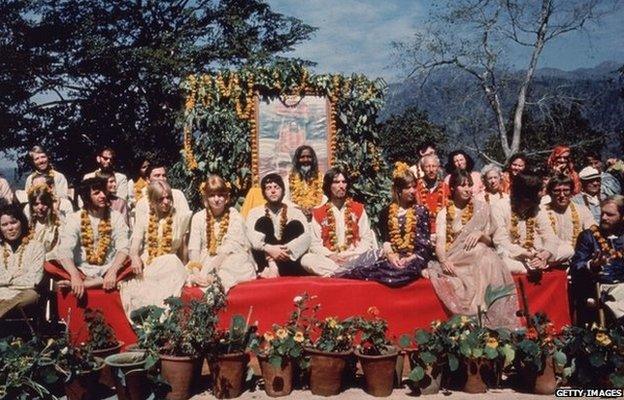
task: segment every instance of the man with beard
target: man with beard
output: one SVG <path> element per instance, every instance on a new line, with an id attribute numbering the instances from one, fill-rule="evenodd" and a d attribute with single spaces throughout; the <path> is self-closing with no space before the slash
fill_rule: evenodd
<path id="1" fill-rule="evenodd" d="M 126 175 L 114 171 L 115 151 L 109 147 L 105 147 L 100 152 L 96 158 L 99 168 L 94 171 L 84 175 L 83 180 L 90 178 L 95 177 L 98 172 L 102 172 L 113 173 L 115 176 L 117 184 L 117 191 L 116 196 L 128 202 L 128 181 Z"/>
<path id="2" fill-rule="evenodd" d="M 301 261 L 303 268 L 312 274 L 323 276 L 332 276 L 338 268 L 355 259 L 367 251 L 377 249 L 377 243 L 374 234 L 371 229 L 369 220 L 363 205 L 347 197 L 348 184 L 345 171 L 338 167 L 333 167 L 325 175 L 323 181 L 323 192 L 330 200 L 322 206 L 315 208 L 313 212 L 310 252 L 304 255 Z"/>
<path id="3" fill-rule="evenodd" d="M 541 206 L 540 211 L 544 220 L 548 220 L 553 231 L 557 238 L 557 245 L 552 256 L 551 263 L 560 264 L 566 264 L 573 255 L 577 239 L 582 231 L 588 229 L 596 223 L 590 211 L 585 206 L 572 203 L 571 200 L 574 184 L 571 178 L 565 175 L 556 175 L 550 179 L 547 185 L 547 192 L 550 197 L 551 201 L 547 204 Z"/>
<path id="4" fill-rule="evenodd" d="M 596 287 L 590 283 L 596 282 L 599 289 L 600 297 L 614 318 L 621 324 L 624 320 L 624 196 L 618 195 L 608 198 L 602 202 L 600 226 L 594 226 L 582 232 L 578 240 L 575 253 L 571 261 L 573 300 L 577 312 L 576 325 L 582 325 L 595 319 L 595 314 L 586 308 L 587 299 L 596 297 Z"/>
<path id="5" fill-rule="evenodd" d="M 27 178 L 25 184 L 25 191 L 28 192 L 33 185 L 33 179 L 40 177 L 51 177 L 53 180 L 53 192 L 59 199 L 68 198 L 68 183 L 66 177 L 61 173 L 53 169 L 53 168 L 45 151 L 41 146 L 34 146 L 29 153 L 34 170 Z"/>
<path id="6" fill-rule="evenodd" d="M 435 155 L 431 154 L 423 157 L 420 162 L 421 168 L 425 175 L 417 181 L 416 194 L 418 204 L 425 206 L 428 209 L 430 218 L 430 231 L 433 238 L 435 231 L 435 222 L 438 211 L 447 205 L 449 194 L 449 189 L 447 184 L 441 179 L 440 172 L 440 163 L 439 158 Z"/>
<path id="7" fill-rule="evenodd" d="M 303 145 L 296 149 L 292 162 L 293 166 L 289 174 L 287 197 L 293 205 L 301 210 L 309 222 L 312 217 L 312 209 L 324 203 L 327 199 L 324 197 L 322 188 L 323 180 L 318 168 L 318 160 L 315 152 L 313 148 L 307 145 Z"/>
<path id="8" fill-rule="evenodd" d="M 262 277 L 290 276 L 307 275 L 306 271 L 301 266 L 301 258 L 307 251 L 310 245 L 310 236 L 307 219 L 299 209 L 288 205 L 283 202 L 285 192 L 283 179 L 277 173 L 271 173 L 262 178 L 260 184 L 263 196 L 266 201 L 265 205 L 257 207 L 251 210 L 246 221 L 247 236 L 252 246 L 252 253 Z"/>

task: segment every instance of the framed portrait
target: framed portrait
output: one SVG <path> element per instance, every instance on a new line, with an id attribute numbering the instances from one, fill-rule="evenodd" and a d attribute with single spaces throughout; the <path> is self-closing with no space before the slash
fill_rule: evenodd
<path id="1" fill-rule="evenodd" d="M 324 174 L 331 164 L 332 159 L 331 148 L 331 142 L 332 136 L 330 120 L 331 116 L 331 104 L 325 96 L 309 95 L 301 96 L 295 96 L 279 97 L 261 101 L 257 99 L 256 116 L 258 159 L 258 165 L 253 167 L 258 179 L 271 172 L 277 172 L 286 180 L 291 169 L 294 152 L 300 146 L 305 144 L 310 146 L 315 150 L 318 160 L 320 173 Z"/>

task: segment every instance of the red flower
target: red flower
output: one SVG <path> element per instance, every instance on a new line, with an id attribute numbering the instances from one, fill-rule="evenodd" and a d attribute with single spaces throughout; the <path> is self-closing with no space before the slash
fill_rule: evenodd
<path id="1" fill-rule="evenodd" d="M 532 340 L 537 339 L 538 335 L 537 331 L 533 327 L 529 327 L 526 333 L 526 338 L 530 340 Z"/>
<path id="2" fill-rule="evenodd" d="M 379 309 L 375 306 L 370 306 L 367 311 L 371 316 L 376 317 L 379 315 Z"/>
<path id="3" fill-rule="evenodd" d="M 368 350 L 372 348 L 373 346 L 372 342 L 371 342 L 367 340 L 362 343 L 362 346 L 364 350 Z"/>
<path id="4" fill-rule="evenodd" d="M 556 336 L 557 334 L 557 330 L 552 323 L 548 323 L 550 324 L 547 324 L 545 331 L 548 336 Z"/>

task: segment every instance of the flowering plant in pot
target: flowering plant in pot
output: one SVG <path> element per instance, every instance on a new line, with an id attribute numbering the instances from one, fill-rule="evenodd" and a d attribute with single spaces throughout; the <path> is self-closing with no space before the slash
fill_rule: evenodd
<path id="1" fill-rule="evenodd" d="M 355 350 L 363 370 L 366 386 L 366 392 L 374 396 L 381 397 L 389 396 L 392 392 L 394 384 L 395 370 L 398 352 L 387 336 L 387 322 L 379 317 L 379 311 L 376 307 L 372 306 L 367 309 L 368 318 L 357 317 L 355 321 L 358 330 L 360 334 L 360 342 Z"/>
<path id="2" fill-rule="evenodd" d="M 416 330 L 413 339 L 417 349 L 409 355 L 409 358 L 411 371 L 408 377 L 409 386 L 414 392 L 422 394 L 434 394 L 438 392 L 440 387 L 442 367 L 444 364 L 446 356 L 446 351 L 444 338 L 441 334 L 439 329 L 442 324 L 441 321 L 432 321 L 430 331 L 422 329 Z"/>
<path id="3" fill-rule="evenodd" d="M 572 382 L 583 387 L 624 388 L 624 327 L 618 326 L 607 328 L 592 324 L 592 326 L 578 327 L 566 327 L 563 332 L 564 350 L 570 360 Z"/>
<path id="4" fill-rule="evenodd" d="M 528 318 L 529 325 L 526 329 L 517 331 L 513 336 L 515 345 L 515 365 L 524 381 L 525 389 L 538 394 L 553 394 L 557 385 L 555 373 L 558 369 L 568 375 L 570 368 L 564 368 L 567 362 L 567 357 L 563 351 L 564 343 L 559 336 L 557 331 L 552 323 L 544 313 L 538 313 Z"/>
<path id="5" fill-rule="evenodd" d="M 87 344 L 90 348 L 94 356 L 104 359 L 113 354 L 119 353 L 124 343 L 117 340 L 115 333 L 111 326 L 107 323 L 101 311 L 87 308 L 85 312 L 84 316 L 89 335 Z M 105 365 L 100 377 L 100 382 L 109 387 L 113 387 L 115 383 L 109 367 Z"/>

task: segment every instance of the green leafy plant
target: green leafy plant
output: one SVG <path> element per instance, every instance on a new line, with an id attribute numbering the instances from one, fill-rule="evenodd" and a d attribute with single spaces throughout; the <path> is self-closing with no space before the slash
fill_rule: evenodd
<path id="1" fill-rule="evenodd" d="M 114 331 L 110 325 L 106 321 L 101 311 L 100 310 L 86 309 L 84 316 L 89 334 L 88 344 L 92 350 L 98 350 L 105 349 L 117 346 L 119 344 Z"/>
<path id="2" fill-rule="evenodd" d="M 515 332 L 513 336 L 516 350 L 515 357 L 516 365 L 521 368 L 532 368 L 536 373 L 543 370 L 547 357 L 553 357 L 554 362 L 558 369 L 563 369 L 567 362 L 567 357 L 563 351 L 564 343 L 559 336 L 557 331 L 552 323 L 544 313 L 537 313 L 529 319 L 530 323 L 526 329 Z M 569 373 L 568 369 L 565 373 Z"/>
<path id="3" fill-rule="evenodd" d="M 441 321 L 435 321 L 431 323 L 431 331 L 420 329 L 416 330 L 412 340 L 408 339 L 408 343 L 415 343 L 416 347 L 416 351 L 410 353 L 410 360 L 413 367 L 407 378 L 417 384 L 424 379 L 426 375 L 425 373 L 428 367 L 443 363 L 446 356 L 446 351 L 444 339 L 440 332 L 439 328 L 441 325 Z M 404 347 L 407 347 L 404 337 L 402 339 Z"/>
<path id="4" fill-rule="evenodd" d="M 388 354 L 396 350 L 387 336 L 387 322 L 379 317 L 379 311 L 377 307 L 371 305 L 367 311 L 369 318 L 357 317 L 354 319 L 354 323 L 360 334 L 360 342 L 357 347 L 358 351 L 365 355 L 381 355 Z"/>
<path id="5" fill-rule="evenodd" d="M 346 352 L 352 350 L 353 346 L 354 337 L 357 331 L 357 327 L 356 320 L 349 318 L 341 320 L 336 317 L 328 317 L 323 320 L 316 320 L 314 330 L 318 338 L 312 342 L 312 347 L 318 350 L 326 352 Z"/>
<path id="6" fill-rule="evenodd" d="M 214 354 L 227 354 L 244 352 L 249 348 L 256 345 L 257 339 L 255 326 L 250 326 L 243 316 L 239 315 L 233 315 L 228 330 L 217 330 L 212 342 L 211 351 Z"/>

